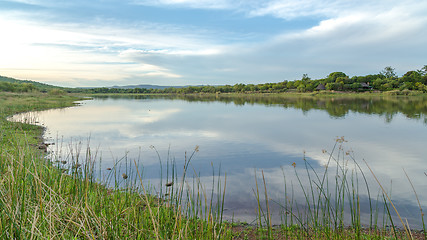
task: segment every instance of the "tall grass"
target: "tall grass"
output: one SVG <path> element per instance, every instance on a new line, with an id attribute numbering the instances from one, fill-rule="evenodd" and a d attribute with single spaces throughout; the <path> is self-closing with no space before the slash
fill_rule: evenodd
<path id="1" fill-rule="evenodd" d="M 5 117 L 20 112 L 41 109 L 70 106 L 76 98 L 69 96 L 27 94 L 21 95 L 0 93 L 0 239 L 229 239 L 237 237 L 223 220 L 226 180 L 226 175 L 212 166 L 212 182 L 210 190 L 203 184 L 197 170 L 192 168 L 191 163 L 198 151 L 198 147 L 183 157 L 184 164 L 180 167 L 168 152 L 165 162 L 155 148 L 160 163 L 159 184 L 147 182 L 140 158 L 132 159 L 125 155 L 110 166 L 105 166 L 102 156 L 97 150 L 91 151 L 89 140 L 87 146 L 79 142 L 68 143 L 68 151 L 61 152 L 63 143 L 57 142 L 55 146 L 59 155 L 46 159 L 46 154 L 38 136 L 43 132 L 41 128 L 26 124 L 8 122 Z M 378 181 L 378 185 L 373 185 L 368 179 L 375 176 L 373 170 L 366 174 L 367 170 L 356 161 L 351 152 L 343 150 L 344 138 L 339 138 L 330 152 L 325 151 L 328 157 L 323 170 L 316 169 L 305 159 L 292 165 L 294 177 L 289 177 L 283 167 L 285 202 L 280 202 L 269 199 L 268 180 L 262 171 L 259 179 L 256 172 L 254 193 L 257 204 L 257 232 L 251 239 L 353 239 L 414 238 L 405 218 L 396 219 L 398 208 L 392 201 L 391 192 Z M 271 204 L 278 204 L 281 208 L 282 224 L 278 227 L 273 225 Z M 414 187 L 408 177 L 419 206 L 424 236 L 427 240 L 423 210 Z M 364 198 L 368 203 L 368 213 L 363 213 L 361 205 Z M 368 222 L 362 218 L 367 214 Z M 289 180 L 295 178 L 295 184 Z M 297 196 L 301 192 L 302 200 Z"/>
<path id="2" fill-rule="evenodd" d="M 372 169 L 366 164 L 367 168 L 363 168 L 355 159 L 351 151 L 344 151 L 345 138 L 338 138 L 331 152 L 324 151 L 328 156 L 322 171 L 314 167 L 304 158 L 302 162 L 303 166 L 294 162 L 292 166 L 297 184 L 290 183 L 283 169 L 285 202 L 272 201 L 267 195 L 267 188 L 263 171 L 261 175 L 265 197 L 261 196 L 258 183 L 256 179 L 255 197 L 258 203 L 258 226 L 266 229 L 266 233 L 259 236 L 273 240 L 272 233 L 274 229 L 271 224 L 270 201 L 281 207 L 281 235 L 287 238 L 332 239 L 367 239 L 388 237 L 402 239 L 413 239 L 412 232 L 406 219 L 401 217 L 397 208 L 394 204 L 391 197 L 391 190 L 387 190 L 377 179 Z M 408 176 L 408 180 L 412 187 L 419 206 L 424 239 L 427 239 L 426 230 L 424 222 L 424 214 L 415 189 Z M 295 189 L 302 193 L 302 199 L 296 199 Z M 379 192 L 375 200 L 371 193 L 375 191 Z M 361 204 L 365 204 L 367 211 L 362 211 Z M 378 185 L 373 183 L 369 178 L 375 178 Z M 371 175 L 366 174 L 367 170 Z"/>
<path id="3" fill-rule="evenodd" d="M 184 172 L 180 180 L 177 175 L 170 176 L 177 184 L 167 183 L 167 194 L 155 190 L 151 185 L 145 183 L 136 160 L 133 160 L 137 172 L 125 171 L 118 167 L 110 172 L 104 182 L 97 182 L 94 176 L 95 155 L 88 148 L 81 153 L 81 148 L 71 151 L 67 160 L 63 160 L 54 166 L 48 162 L 40 163 L 41 155 L 37 156 L 29 147 L 21 148 L 22 144 L 17 144 L 16 155 L 12 154 L 6 156 L 7 169 L 0 192 L 2 201 L 3 212 L 2 216 L 10 216 L 0 221 L 7 238 L 47 238 L 124 239 L 216 239 L 229 233 L 225 225 L 221 224 L 222 219 L 223 199 L 217 203 L 216 209 L 196 176 L 190 183 L 186 177 L 190 162 L 196 151 L 189 157 L 185 159 Z M 221 180 L 217 180 L 221 196 L 224 190 L 221 185 Z M 107 181 L 113 178 L 114 186 L 110 186 Z M 127 166 L 130 161 L 126 157 L 123 164 Z M 214 196 L 214 188 L 210 194 Z M 176 164 L 171 167 L 176 169 Z"/>
<path id="4" fill-rule="evenodd" d="M 36 137 L 42 132 L 40 128 L 25 124 L 7 122 L 5 117 L 16 112 L 37 109 L 68 105 L 64 102 L 54 105 L 45 103 L 51 98 L 58 100 L 57 96 L 28 96 L 28 102 L 8 102 L 0 108 L 1 116 L 0 139 L 1 143 L 0 158 L 0 239 L 208 239 L 231 238 L 231 231 L 222 221 L 222 216 L 225 187 L 225 182 L 220 173 L 212 180 L 216 184 L 208 194 L 198 177 L 191 178 L 187 177 L 193 159 L 198 149 L 197 147 L 189 156 L 185 156 L 183 174 L 178 177 L 176 164 L 168 159 L 167 183 L 156 188 L 144 181 L 143 170 L 138 163 L 138 159 L 128 159 L 126 156 L 116 161 L 104 178 L 97 179 L 95 172 L 96 164 L 102 165 L 100 154 L 79 142 L 69 144 L 69 151 L 51 160 L 45 158 L 45 152 L 38 149 L 40 139 Z M 212 196 L 217 196 L 217 201 L 212 200 Z"/>

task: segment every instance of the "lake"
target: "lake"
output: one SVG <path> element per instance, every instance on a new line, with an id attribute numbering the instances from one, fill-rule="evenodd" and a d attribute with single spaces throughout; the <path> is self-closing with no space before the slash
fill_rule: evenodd
<path id="1" fill-rule="evenodd" d="M 97 159 L 95 174 L 100 181 L 108 174 L 107 168 L 116 167 L 118 176 L 137 165 L 142 169 L 143 180 L 153 185 L 152 192 L 158 194 L 165 189 L 164 184 L 169 179 L 164 179 L 168 171 L 167 162 L 174 162 L 179 174 L 186 159 L 197 149 L 190 163 L 189 180 L 196 175 L 208 191 L 214 186 L 212 175 L 221 176 L 222 186 L 226 183 L 225 206 L 224 214 L 226 219 L 253 222 L 257 215 L 256 182 L 263 197 L 264 192 L 263 173 L 275 224 L 279 222 L 286 212 L 281 206 L 290 201 L 302 205 L 306 200 L 303 189 L 307 191 L 315 179 L 308 178 L 307 171 L 316 171 L 320 176 L 325 170 L 331 153 L 348 170 L 348 174 L 359 171 L 357 181 L 362 203 L 367 204 L 367 194 L 364 179 L 353 159 L 357 161 L 364 174 L 369 185 L 371 199 L 382 199 L 382 192 L 367 165 L 367 163 L 403 217 L 408 219 L 411 226 L 420 227 L 420 211 L 411 183 L 414 187 L 422 206 L 427 208 L 427 100 L 420 97 L 268 97 L 254 96 L 230 97 L 218 95 L 209 97 L 189 96 L 172 97 L 168 96 L 98 97 L 82 102 L 79 106 L 63 109 L 56 109 L 14 116 L 15 120 L 28 121 L 46 126 L 45 141 L 55 143 L 48 148 L 55 160 L 68 160 L 78 154 L 84 156 L 89 146 L 92 158 Z M 344 176 L 330 170 L 331 183 Z M 367 222 L 369 213 L 363 205 L 361 211 L 362 219 Z M 126 180 L 121 179 L 119 184 L 125 184 Z M 345 142 L 335 141 L 344 137 Z M 406 178 L 405 170 L 411 181 Z M 287 194 L 285 199 L 285 185 Z"/>

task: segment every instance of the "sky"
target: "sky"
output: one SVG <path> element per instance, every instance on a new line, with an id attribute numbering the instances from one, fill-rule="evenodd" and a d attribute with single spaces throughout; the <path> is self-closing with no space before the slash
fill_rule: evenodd
<path id="1" fill-rule="evenodd" d="M 408 71 L 420 69 L 427 64 L 427 0 L 409 0 L 259 0 L 0 0 L 0 75 L 37 81 L 64 87 L 95 87 L 119 85 L 144 84 L 173 86 L 194 85 L 252 84 L 300 79 L 304 73 L 313 79 L 323 78 L 332 72 L 341 71 L 350 76 L 357 76 L 378 73 L 387 66 L 392 66 L 400 77 Z"/>

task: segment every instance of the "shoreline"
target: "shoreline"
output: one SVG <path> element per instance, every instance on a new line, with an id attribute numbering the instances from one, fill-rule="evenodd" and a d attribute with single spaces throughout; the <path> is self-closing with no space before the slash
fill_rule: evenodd
<path id="1" fill-rule="evenodd" d="M 267 227 L 261 228 L 255 224 L 251 225 L 241 224 L 234 224 L 237 226 L 233 226 L 233 223 L 222 223 L 228 225 L 229 225 L 235 233 L 234 237 L 231 238 L 234 239 L 245 239 L 245 236 L 249 238 L 250 239 L 256 239 L 260 237 L 265 237 L 267 231 L 269 231 Z M 272 226 L 273 236 L 275 233 L 279 234 L 278 237 L 283 237 L 286 233 L 282 231 L 281 230 L 282 226 L 278 225 L 276 226 Z M 422 230 L 412 230 L 410 231 L 414 233 L 413 239 L 425 239 L 424 236 L 425 236 Z M 117 198 L 120 199 L 128 196 L 129 195 L 126 195 L 131 193 L 127 193 L 115 192 L 111 193 L 111 188 L 109 192 L 108 190 L 105 194 L 117 194 Z M 353 236 L 349 234 L 354 234 L 355 230 L 355 229 L 351 228 L 347 228 L 350 233 L 346 233 L 350 235 L 343 235 L 346 236 Z M 288 235 L 289 233 L 293 231 L 297 231 L 299 229 L 295 229 L 289 228 L 287 226 L 286 230 Z M 84 179 L 77 179 L 77 181 L 83 181 L 83 185 L 79 186 L 83 188 L 84 188 L 86 179 L 82 178 Z M 368 234 L 372 234 L 372 232 L 369 232 L 370 228 L 363 229 L 362 227 L 361 231 L 364 232 L 368 232 Z M 404 236 L 404 230 L 400 229 L 396 230 L 402 235 L 400 236 Z M 46 129 L 42 127 L 44 126 L 38 126 L 37 124 L 37 128 L 41 129 Z M 50 109 L 49 107 L 45 108 L 44 109 L 43 107 L 39 110 Z M 31 135 L 25 136 L 30 138 L 35 137 Z M 93 217 L 95 220 L 98 216 L 94 215 Z M 106 205 L 102 207 L 111 207 L 108 205 Z M 57 182 L 52 182 L 53 184 L 57 184 Z M 42 130 L 40 134 L 44 134 Z M 25 148 L 25 146 L 21 146 L 21 148 Z M 3 115 L 0 115 L 1 118 L 3 118 Z M 140 200 L 141 201 L 140 197 L 136 198 Z M 86 210 L 86 207 L 85 206 L 83 210 Z M 319 231 L 316 229 L 312 230 L 315 231 Z M 40 138 L 38 140 L 43 139 L 43 138 L 38 137 Z M 90 208 L 89 208 L 88 210 L 94 210 Z M 69 106 L 67 107 L 72 107 L 73 105 Z M 1 122 L 4 119 L 0 119 Z M 92 192 L 87 193 L 90 195 L 91 193 Z M 101 197 L 106 197 L 102 195 L 101 195 Z M 61 106 L 60 108 L 64 107 L 65 106 Z M 1 167 L 0 169 L 0 174 L 1 172 Z M 391 231 L 387 233 L 390 234 Z M 90 235 L 85 235 L 86 237 Z M 0 150 L 0 154 L 2 153 Z M 84 201 L 84 197 L 83 195 L 83 199 Z M 0 132 L 3 133 L 3 131 Z M 1 93 L 0 96 L 1 98 Z M 32 111 L 34 110 L 29 110 Z M 47 203 L 42 203 L 45 204 Z M 305 233 L 300 233 L 303 234 Z"/>
<path id="2" fill-rule="evenodd" d="M 85 95 L 93 97 L 114 96 L 189 96 L 212 97 L 241 97 L 245 96 L 256 97 L 281 97 L 285 98 L 289 97 L 427 97 L 427 93 L 423 93 L 419 91 L 406 91 L 395 90 L 383 92 L 379 91 L 367 92 L 354 92 L 332 91 L 306 92 L 298 92 L 294 91 L 290 92 L 244 92 L 234 93 L 236 92 L 228 93 L 207 93 L 203 92 L 197 93 L 91 93 Z"/>

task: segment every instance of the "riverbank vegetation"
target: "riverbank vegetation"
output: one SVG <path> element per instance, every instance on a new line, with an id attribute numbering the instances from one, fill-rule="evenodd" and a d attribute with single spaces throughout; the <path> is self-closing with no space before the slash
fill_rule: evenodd
<path id="1" fill-rule="evenodd" d="M 304 164 L 306 175 L 294 171 L 298 181 L 296 185 L 291 185 L 284 175 L 285 201 L 282 205 L 282 224 L 274 226 L 271 219 L 270 200 L 267 193 L 268 185 L 262 172 L 255 179 L 254 199 L 257 203 L 257 222 L 253 225 L 225 222 L 222 217 L 226 187 L 226 176 L 219 173 L 214 176 L 212 190 L 207 192 L 197 177 L 187 181 L 186 176 L 190 161 L 198 151 L 197 147 L 185 157 L 184 170 L 179 177 L 173 159 L 165 159 L 168 166 L 161 189 L 153 188 L 144 182 L 143 169 L 138 168 L 137 159 L 124 159 L 123 165 L 130 167 L 123 172 L 119 165 L 105 166 L 108 173 L 103 179 L 94 178 L 94 162 L 100 160 L 90 147 L 71 149 L 67 158 L 46 159 L 47 144 L 39 137 L 44 129 L 30 124 L 9 122 L 5 117 L 21 112 L 72 106 L 74 101 L 81 99 L 64 93 L 53 91 L 49 93 L 30 92 L 26 93 L 0 93 L 0 239 L 51 238 L 56 239 L 260 239 L 426 239 L 423 210 L 420 204 L 420 220 L 424 232 L 412 230 L 405 220 L 397 218 L 393 203 L 385 190 L 370 196 L 369 219 L 368 224 L 362 222 L 360 201 L 362 189 L 373 192 L 379 186 L 367 186 L 365 176 L 372 173 L 363 169 L 342 146 L 344 139 L 340 138 L 330 153 L 324 151 L 328 159 L 324 172 L 316 172 L 305 159 L 292 165 L 295 170 L 299 164 Z M 304 204 L 298 203 L 294 197 L 294 191 L 297 187 L 304 191 Z M 353 163 L 353 170 L 347 167 L 347 162 Z M 309 179 L 309 185 L 302 184 Z M 313 102 L 314 106 L 319 106 L 318 102 Z M 33 124 L 37 119 L 29 119 Z"/>
<path id="2" fill-rule="evenodd" d="M 16 79 L 3 76 L 0 76 L 0 92 L 14 92 L 18 93 L 31 92 L 47 92 L 50 90 L 57 89 L 61 89 L 64 91 L 65 88 L 59 87 L 33 81 L 27 80 L 18 80 Z"/>
<path id="3" fill-rule="evenodd" d="M 281 82 L 274 83 L 248 84 L 239 83 L 232 85 L 220 85 L 216 86 L 208 85 L 194 86 L 164 87 L 158 86 L 154 88 L 124 87 L 106 87 L 84 88 L 69 88 L 57 87 L 50 85 L 26 80 L 22 81 L 11 78 L 0 76 L 0 91 L 17 92 L 29 92 L 33 91 L 48 92 L 54 89 L 70 93 L 101 94 L 169 94 L 220 93 L 306 93 L 319 92 L 327 94 L 333 92 L 386 92 L 390 95 L 413 95 L 427 93 L 427 64 L 422 69 L 409 71 L 400 77 L 396 74 L 395 69 L 389 66 L 385 68 L 377 74 L 371 74 L 364 76 L 349 76 L 342 72 L 334 72 L 321 79 L 312 79 L 305 73 L 301 79 L 291 80 L 285 80 Z"/>
<path id="4" fill-rule="evenodd" d="M 116 174 L 116 166 L 110 166 L 107 179 L 113 179 L 114 185 L 107 187 L 103 181 L 93 177 L 93 166 L 96 154 L 87 149 L 82 153 L 76 148 L 67 159 L 55 160 L 45 158 L 48 144 L 41 142 L 40 136 L 43 130 L 39 127 L 32 125 L 7 121 L 5 117 L 19 112 L 39 110 L 50 108 L 72 106 L 77 97 L 35 93 L 20 94 L 12 93 L 0 93 L 0 239 L 208 239 L 231 238 L 231 231 L 221 220 L 221 202 L 208 204 L 208 197 L 215 194 L 202 191 L 200 184 L 196 182 L 184 188 L 185 177 L 179 178 L 171 173 L 167 187 L 168 197 L 161 197 L 150 190 L 150 185 L 143 185 L 143 172 L 138 170 Z M 187 168 L 192 156 L 189 156 L 184 167 Z M 217 186 L 222 189 L 225 184 L 218 181 Z M 221 201 L 223 191 L 219 191 L 218 197 Z M 212 206 L 208 209 L 201 206 Z"/>
<path id="5" fill-rule="evenodd" d="M 418 70 L 409 71 L 399 78 L 392 67 L 387 67 L 378 74 L 372 74 L 364 76 L 355 76 L 351 77 L 342 72 L 336 72 L 330 73 L 327 77 L 320 79 L 311 79 L 308 75 L 304 74 L 301 79 L 291 81 L 287 80 L 276 83 L 250 84 L 245 84 L 241 83 L 233 85 L 211 86 L 210 85 L 181 87 L 180 88 L 172 87 L 161 89 L 131 88 L 98 88 L 86 89 L 85 92 L 90 93 L 132 93 L 136 94 L 147 93 L 187 94 L 196 93 L 274 93 L 297 92 L 337 91 L 345 92 L 394 91 L 389 94 L 406 95 L 411 91 L 417 91 L 421 93 L 427 93 L 427 64 L 422 69 Z"/>

